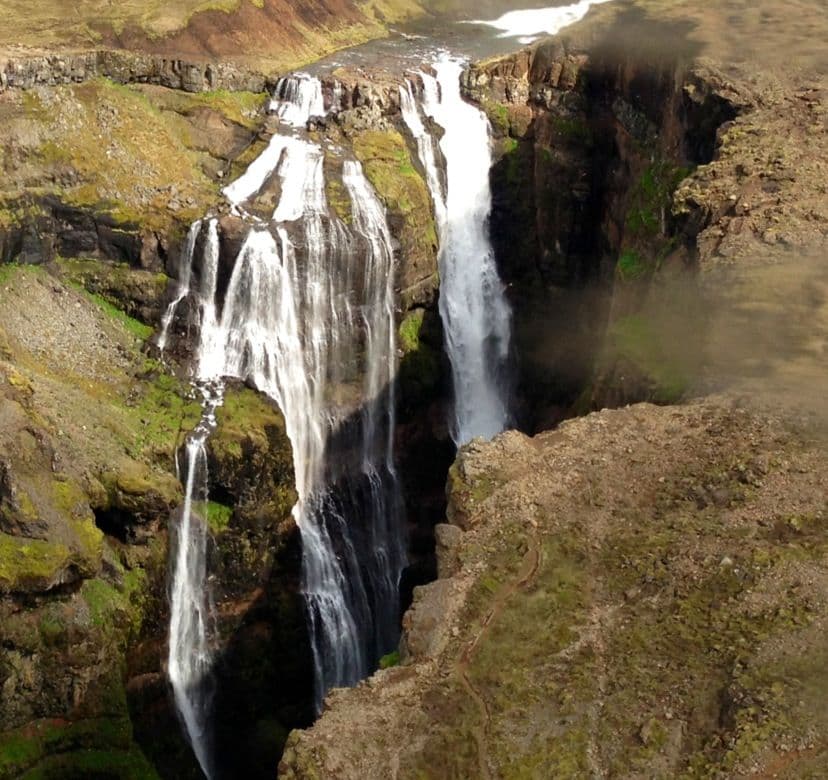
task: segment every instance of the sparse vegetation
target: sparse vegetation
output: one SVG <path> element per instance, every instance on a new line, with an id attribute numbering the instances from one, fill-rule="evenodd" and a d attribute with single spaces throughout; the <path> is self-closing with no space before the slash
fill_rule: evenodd
<path id="1" fill-rule="evenodd" d="M 653 238 L 661 231 L 663 223 L 669 213 L 673 194 L 681 181 L 689 175 L 690 169 L 675 165 L 663 159 L 659 159 L 646 168 L 632 189 L 629 209 L 626 220 L 626 230 L 632 237 Z"/>

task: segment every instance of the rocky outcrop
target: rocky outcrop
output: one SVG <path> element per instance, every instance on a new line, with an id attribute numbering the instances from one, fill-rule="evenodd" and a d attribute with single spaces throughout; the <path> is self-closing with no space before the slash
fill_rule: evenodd
<path id="1" fill-rule="evenodd" d="M 36 204 L 6 203 L 7 209 L 19 217 L 19 221 L 0 227 L 0 263 L 20 262 L 26 264 L 41 264 L 50 262 L 57 257 L 77 257 L 94 258 L 133 266 L 144 270 L 163 271 L 170 248 L 170 240 L 168 236 L 137 224 L 120 222 L 107 213 L 90 208 L 79 208 L 62 203 L 55 196 L 37 199 Z"/>
<path id="2" fill-rule="evenodd" d="M 289 729 L 312 722 L 312 659 L 300 589 L 301 543 L 291 512 L 295 499 L 291 446 L 285 434 L 283 417 L 273 403 L 246 387 L 228 387 L 223 405 L 217 412 L 217 429 L 208 441 L 209 504 L 199 511 L 211 529 L 208 569 L 216 622 L 213 737 L 220 770 L 253 778 L 266 777 L 278 759 Z M 127 651 L 127 694 L 136 740 L 162 776 L 178 777 L 197 773 L 192 756 L 181 736 L 165 673 L 168 615 L 163 604 L 156 618 Z"/>
<path id="3" fill-rule="evenodd" d="M 7 89 L 30 89 L 40 86 L 55 86 L 80 83 L 100 77 L 108 78 L 120 84 L 152 84 L 193 93 L 216 90 L 263 92 L 275 82 L 262 74 L 231 63 L 196 59 L 188 60 L 124 50 L 100 50 L 87 52 L 34 55 L 28 54 L 0 58 L 0 92 Z"/>
<path id="4" fill-rule="evenodd" d="M 309 731 L 292 733 L 280 769 L 280 778 L 484 777 L 679 776 L 698 773 L 736 777 L 780 771 L 797 778 L 819 770 L 828 755 L 828 722 L 817 702 L 825 685 L 824 634 L 826 623 L 826 451 L 809 422 L 745 408 L 727 398 L 718 398 L 670 409 L 644 405 L 589 415 L 531 439 L 512 431 L 487 444 L 474 442 L 462 451 L 449 479 L 450 526 L 440 533 L 441 579 L 417 591 L 413 608 L 406 614 L 401 666 L 381 671 L 355 689 L 332 692 L 320 720 Z"/>
<path id="5" fill-rule="evenodd" d="M 125 695 L 125 651 L 151 619 L 157 601 L 163 599 L 164 539 L 167 517 L 182 498 L 172 459 L 179 427 L 194 414 L 175 379 L 161 373 L 149 372 L 139 351 L 142 324 L 110 310 L 39 268 L 4 267 L 0 324 L 0 402 L 2 465 L 0 492 L 0 645 L 0 777 L 9 778 L 32 772 L 45 777 L 76 776 L 94 765 L 119 776 L 152 771 L 134 741 Z"/>
<path id="6" fill-rule="evenodd" d="M 176 451 L 200 417 L 200 405 L 185 385 L 140 350 L 153 330 L 125 312 L 156 317 L 167 278 L 150 272 L 88 260 L 64 261 L 58 267 L 8 266 L 0 268 L 0 552 L 0 779 L 22 776 L 73 777 L 96 772 L 118 777 L 186 776 L 194 767 L 171 705 L 165 671 L 167 624 L 167 527 L 180 510 L 182 493 L 175 469 Z M 295 501 L 291 451 L 280 412 L 250 389 L 229 387 L 210 446 L 211 503 L 201 511 L 211 527 L 211 583 L 217 606 L 216 700 L 221 704 L 214 737 L 229 757 L 243 743 L 247 776 L 258 777 L 276 762 L 288 729 L 309 723 L 312 716 L 310 652 L 299 585 L 302 552 L 290 509 Z"/>

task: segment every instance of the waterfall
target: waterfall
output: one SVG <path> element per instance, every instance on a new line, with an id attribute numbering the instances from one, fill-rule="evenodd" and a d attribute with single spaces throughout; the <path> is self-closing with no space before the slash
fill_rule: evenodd
<path id="1" fill-rule="evenodd" d="M 236 259 L 220 306 L 216 286 L 219 246 L 216 220 L 210 220 L 198 288 L 186 291 L 198 304 L 200 327 L 195 375 L 203 387 L 228 377 L 250 381 L 280 406 L 292 446 L 298 500 L 293 513 L 302 537 L 303 586 L 313 651 L 317 710 L 330 687 L 355 684 L 398 642 L 399 580 L 405 561 L 402 500 L 394 464 L 393 442 L 396 347 L 393 286 L 394 266 L 392 243 L 384 209 L 356 161 L 345 161 L 341 178 L 350 200 L 351 223 L 347 226 L 330 211 L 325 191 L 324 150 L 301 130 L 308 118 L 324 111 L 320 81 L 301 74 L 279 81 L 270 107 L 283 124 L 260 157 L 223 192 L 237 214 L 247 216 L 244 206 L 273 175 L 279 178 L 281 196 L 269 224 L 248 216 L 251 226 Z"/>
<path id="2" fill-rule="evenodd" d="M 208 478 L 205 442 L 215 426 L 215 409 L 221 402 L 221 391 L 205 391 L 205 407 L 201 422 L 188 438 L 185 449 L 185 500 L 177 525 L 172 525 L 173 570 L 170 591 L 170 636 L 168 654 L 168 674 L 173 689 L 176 706 L 188 739 L 205 776 L 212 777 L 212 760 L 209 725 L 213 689 L 211 676 L 212 662 L 209 627 L 212 611 L 209 594 L 205 587 L 208 534 L 206 520 L 206 503 L 208 496 Z"/>
<path id="3" fill-rule="evenodd" d="M 322 86 L 319 80 L 304 73 L 296 73 L 279 80 L 270 103 L 269 110 L 274 113 L 285 123 L 295 127 L 303 127 L 311 116 L 320 116 L 325 114 Z"/>
<path id="4" fill-rule="evenodd" d="M 421 120 L 411 84 L 400 91 L 403 117 L 417 143 L 418 151 L 433 198 L 440 236 L 439 267 L 441 281 L 439 307 L 444 327 L 446 348 L 451 363 L 454 393 L 453 438 L 459 446 L 478 436 L 489 438 L 507 428 L 509 419 L 505 365 L 509 353 L 511 314 L 497 270 L 488 232 L 491 195 L 488 176 L 491 165 L 491 146 L 488 120 L 483 112 L 463 99 L 460 92 L 461 61 L 446 57 L 433 64 L 436 77 L 426 73 L 420 74 L 423 84 L 421 107 L 426 116 L 431 116 L 445 131 L 439 145 L 446 162 L 446 195 L 442 190 L 433 140 Z"/>
<path id="5" fill-rule="evenodd" d="M 169 328 L 179 303 L 189 294 L 192 264 L 196 242 L 202 226 L 201 220 L 198 220 L 191 225 L 181 254 L 178 272 L 178 282 L 175 296 L 165 311 L 162 317 L 160 334 L 156 344 L 161 352 L 165 349 L 168 336 Z"/>

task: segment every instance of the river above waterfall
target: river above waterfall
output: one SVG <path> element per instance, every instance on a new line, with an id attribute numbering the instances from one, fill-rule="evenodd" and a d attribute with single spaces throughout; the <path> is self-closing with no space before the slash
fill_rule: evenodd
<path id="1" fill-rule="evenodd" d="M 558 0 L 558 2 L 521 3 L 522 8 L 509 10 L 502 14 L 475 18 L 469 13 L 467 17 L 448 21 L 443 18 L 427 17 L 393 28 L 390 36 L 337 52 L 303 69 L 313 74 L 328 73 L 340 67 L 359 67 L 368 69 L 373 73 L 400 73 L 432 61 L 440 54 L 448 53 L 457 58 L 475 61 L 512 52 L 518 47 L 546 35 L 554 34 L 583 18 L 592 7 L 611 0 L 581 0 L 575 3 Z"/>

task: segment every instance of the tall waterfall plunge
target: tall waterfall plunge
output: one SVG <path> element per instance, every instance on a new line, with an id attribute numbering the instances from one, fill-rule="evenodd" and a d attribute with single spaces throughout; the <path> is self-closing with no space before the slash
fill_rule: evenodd
<path id="1" fill-rule="evenodd" d="M 303 586 L 314 657 L 316 708 L 331 687 L 354 684 L 374 668 L 379 658 L 397 645 L 399 616 L 398 584 L 405 561 L 402 501 L 394 465 L 393 440 L 396 357 L 393 250 L 384 210 L 357 161 L 345 160 L 341 177 L 351 205 L 348 226 L 332 213 L 326 200 L 323 147 L 308 139 L 302 128 L 322 107 L 320 82 L 307 76 L 295 76 L 280 82 L 270 108 L 282 121 L 282 130 L 247 171 L 224 191 L 234 210 L 251 224 L 222 296 L 217 289 L 217 271 L 220 259 L 217 219 L 196 222 L 186 240 L 178 292 L 163 320 L 158 345 L 165 346 L 178 303 L 188 298 L 199 320 L 194 369 L 196 383 L 205 388 L 220 386 L 225 377 L 250 381 L 281 407 L 292 446 L 298 501 L 293 511 L 303 542 Z M 201 618 L 202 604 L 208 604 L 204 559 L 181 551 L 182 540 L 199 529 L 207 540 L 200 516 L 186 507 L 180 523 L 171 591 L 170 673 L 179 711 L 205 775 L 211 773 L 203 698 L 193 701 L 207 670 L 193 659 L 209 658 L 208 621 Z M 282 193 L 271 219 L 266 222 L 246 214 L 245 204 L 274 176 Z M 188 439 L 187 452 L 197 464 L 212 428 L 204 424 Z M 193 501 L 189 475 L 205 471 L 188 468 L 187 501 Z M 209 400 L 204 417 L 212 420 Z"/>
<path id="2" fill-rule="evenodd" d="M 453 438 L 459 446 L 478 436 L 490 438 L 508 427 L 509 417 L 505 363 L 509 355 L 511 314 L 497 270 L 488 233 L 488 220 L 491 207 L 489 176 L 492 161 L 488 120 L 481 110 L 462 99 L 460 91 L 461 61 L 446 57 L 434 64 L 436 77 L 426 73 L 418 74 L 423 84 L 422 97 L 418 104 L 412 83 L 401 89 L 401 105 L 405 122 L 417 142 L 418 151 L 433 198 L 440 237 L 439 269 L 441 281 L 439 305 L 452 372 L 454 395 Z M 435 120 L 445 131 L 439 145 L 446 162 L 446 193 L 441 183 L 435 142 L 421 120 L 420 111 Z"/>

